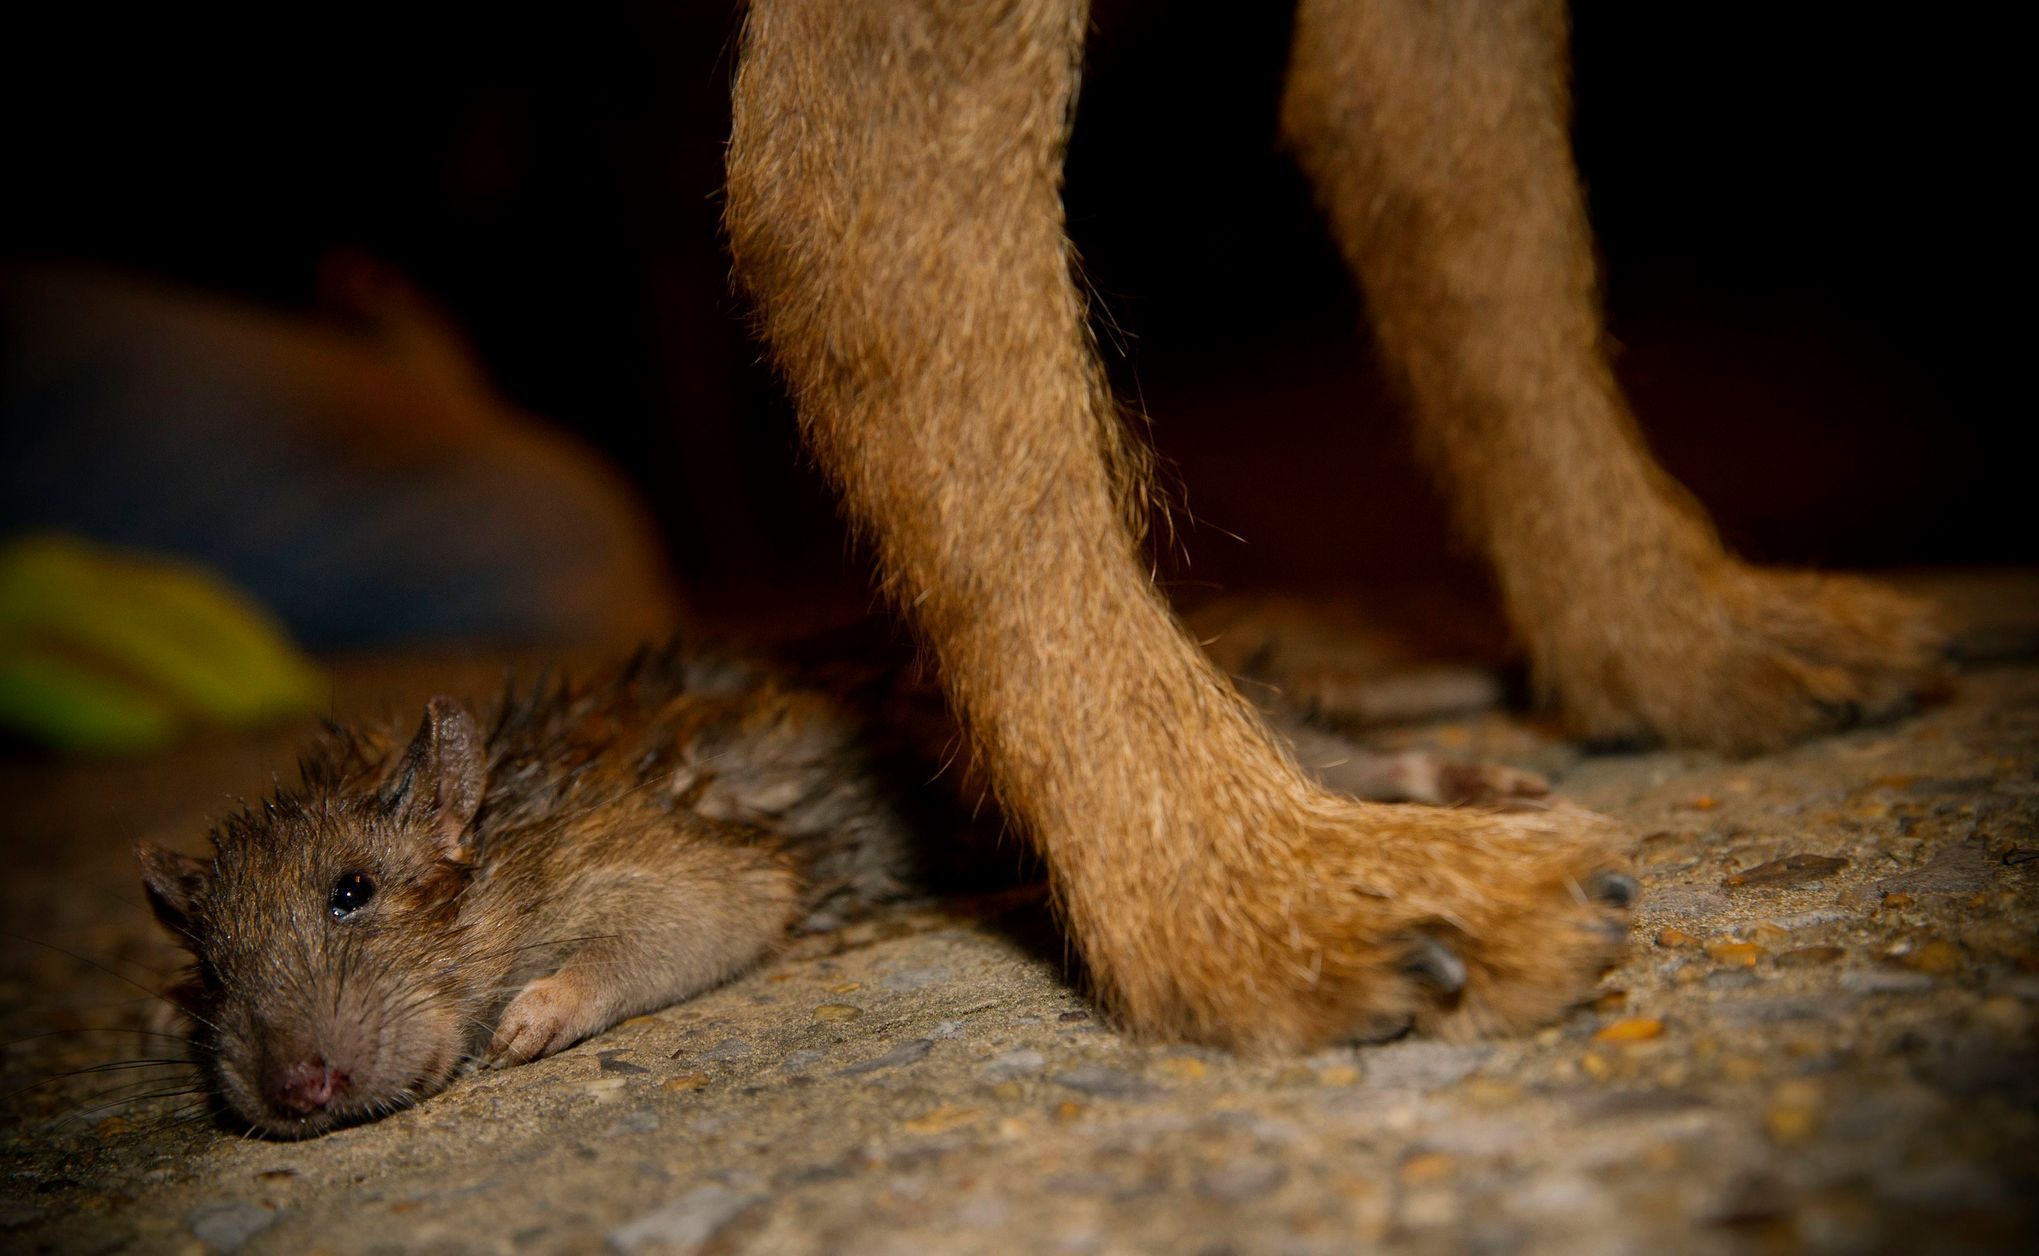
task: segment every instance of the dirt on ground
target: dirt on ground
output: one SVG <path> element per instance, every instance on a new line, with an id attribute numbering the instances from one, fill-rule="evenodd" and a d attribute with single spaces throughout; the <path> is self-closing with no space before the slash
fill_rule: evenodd
<path id="1" fill-rule="evenodd" d="M 215 1122 L 173 1045 L 142 1037 L 147 995 L 179 962 L 144 909 L 129 843 L 153 835 L 193 850 L 230 793 L 260 794 L 303 730 L 202 740 L 149 760 L 84 763 L 16 756 L 0 766 L 10 875 L 0 879 L 0 1029 L 8 1040 L 0 1089 L 0 1244 L 13 1251 L 484 1252 L 1295 1251 L 2031 1250 L 2039 1155 L 2039 664 L 2028 661 L 2036 584 L 2026 578 L 1939 581 L 1960 610 L 1971 661 L 1951 699 L 1915 717 L 1746 762 L 1675 752 L 1587 756 L 1520 714 L 1378 730 L 1380 745 L 1429 745 L 1544 770 L 1565 796 L 1632 825 L 1643 889 L 1629 953 L 1594 1004 L 1533 1036 L 1469 1044 L 1407 1040 L 1266 1062 L 1128 1039 L 1074 985 L 1037 890 L 906 908 L 792 945 L 781 958 L 721 988 L 523 1068 L 479 1074 L 410 1111 L 303 1143 L 251 1141 Z M 491 684 L 496 665 L 365 662 L 340 666 L 340 710 L 404 709 L 435 689 Z"/>

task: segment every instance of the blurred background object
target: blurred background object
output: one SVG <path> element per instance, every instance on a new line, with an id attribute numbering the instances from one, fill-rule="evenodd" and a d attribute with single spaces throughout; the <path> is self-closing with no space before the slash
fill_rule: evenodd
<path id="1" fill-rule="evenodd" d="M 0 730 L 67 750 L 104 753 L 149 750 L 169 743 L 196 721 L 253 726 L 319 709 L 330 693 L 323 674 L 299 653 L 263 607 L 202 569 L 169 560 L 129 554 L 58 536 L 31 536 L 0 543 Z"/>
<path id="2" fill-rule="evenodd" d="M 0 532 L 51 529 L 126 547 L 182 555 L 213 568 L 267 604 L 312 648 L 362 648 L 436 640 L 629 641 L 670 627 L 669 593 L 651 532 L 623 481 L 568 437 L 497 400 L 450 330 L 393 274 L 363 274 L 373 263 L 339 260 L 360 328 L 82 270 L 21 266 L 6 275 L 0 412 L 7 416 L 9 455 L 0 478 Z"/>
<path id="3" fill-rule="evenodd" d="M 675 585 L 707 620 L 849 618 L 871 605 L 865 561 L 844 538 L 730 288 L 718 230 L 720 166 L 738 9 L 729 4 L 627 2 L 562 11 L 314 3 L 249 21 L 182 9 L 105 18 L 75 7 L 16 8 L 0 41 L 7 138 L 5 461 L 0 528 L 45 528 L 197 559 L 249 590 L 314 649 L 452 640 L 583 641 L 654 633 L 675 617 Z M 2025 284 L 2024 233 L 2007 188 L 2022 142 L 2009 43 L 1943 24 L 1822 5 L 1671 9 L 1582 0 L 1574 6 L 1578 151 L 1602 245 L 1619 370 L 1664 461 L 1714 510 L 1731 542 L 1759 559 L 1856 567 L 2031 560 L 2024 466 L 1999 454 L 2019 354 L 1996 298 Z M 1108 0 L 1097 7 L 1066 200 L 1120 394 L 1147 416 L 1180 498 L 1158 558 L 1180 599 L 1264 587 L 1368 588 L 1443 580 L 1480 590 L 1412 456 L 1361 334 L 1359 303 L 1275 139 L 1275 104 L 1289 26 L 1284 8 L 1176 0 Z"/>

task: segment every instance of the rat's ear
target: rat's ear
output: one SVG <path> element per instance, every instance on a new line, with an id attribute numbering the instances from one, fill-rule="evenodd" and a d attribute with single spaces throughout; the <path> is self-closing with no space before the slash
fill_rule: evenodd
<path id="1" fill-rule="evenodd" d="M 455 863 L 472 864 L 478 854 L 470 827 L 480 807 L 486 785 L 487 753 L 482 734 L 471 713 L 455 698 L 440 696 L 430 699 L 424 719 L 383 799 L 386 810 L 423 825 L 442 845 L 442 856 Z"/>
<path id="2" fill-rule="evenodd" d="M 195 943 L 190 931 L 191 901 L 204 885 L 211 868 L 210 861 L 175 851 L 149 840 L 136 843 L 135 850 L 143 870 L 143 884 L 152 909 L 159 921 L 182 943 L 189 946 Z"/>

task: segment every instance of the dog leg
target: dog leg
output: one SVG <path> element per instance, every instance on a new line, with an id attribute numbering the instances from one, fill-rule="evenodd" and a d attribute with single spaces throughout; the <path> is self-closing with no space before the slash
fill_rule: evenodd
<path id="1" fill-rule="evenodd" d="M 1313 785 L 1179 627 L 1153 586 L 1128 519 L 1141 500 L 1137 460 L 1118 424 L 1092 348 L 1063 225 L 1059 184 L 1086 14 L 1069 0 L 957 6 L 894 0 L 760 0 L 751 7 L 735 90 L 727 217 L 735 257 L 815 451 L 879 555 L 889 594 L 919 625 L 1005 806 L 1046 856 L 1059 904 L 1102 995 L 1132 1029 L 1260 1048 L 1305 1046 L 1398 1023 L 1456 1032 L 1534 1024 L 1578 1000 L 1626 934 L 1619 917 L 1634 883 L 1603 872 L 1617 843 L 1610 825 L 1580 811 L 1487 814 L 1360 803 Z"/>
<path id="2" fill-rule="evenodd" d="M 1613 739 L 1660 738 L 1742 752 L 1768 748 L 1863 717 L 1893 713 L 1934 680 L 1941 640 L 1923 608 L 1868 582 L 1754 568 L 1727 555 L 1702 510 L 1652 460 L 1613 379 L 1603 344 L 1592 247 L 1569 145 L 1564 5 L 1558 0 L 1439 4 L 1416 0 L 1303 0 L 1296 23 L 1283 123 L 1352 268 L 1364 284 L 1383 354 L 1411 393 L 1421 446 L 1454 493 L 1464 523 L 1492 559 L 1514 628 L 1528 646 L 1538 683 L 1586 734 Z"/>

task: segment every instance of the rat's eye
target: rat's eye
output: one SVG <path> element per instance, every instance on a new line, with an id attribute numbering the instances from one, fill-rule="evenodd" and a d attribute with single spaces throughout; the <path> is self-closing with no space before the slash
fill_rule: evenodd
<path id="1" fill-rule="evenodd" d="M 375 885 L 364 873 L 354 871 L 342 874 L 337 880 L 330 894 L 328 903 L 330 914 L 336 919 L 344 919 L 365 905 L 375 896 Z"/>

